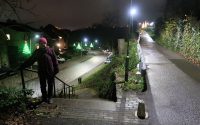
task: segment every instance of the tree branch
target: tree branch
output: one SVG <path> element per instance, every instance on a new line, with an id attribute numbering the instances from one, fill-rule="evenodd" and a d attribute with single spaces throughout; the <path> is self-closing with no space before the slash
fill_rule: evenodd
<path id="1" fill-rule="evenodd" d="M 17 0 L 10 2 L 12 1 L 7 0 L 3 0 L 5 3 L 6 4 L 8 5 L 16 16 L 20 23 L 22 21 L 18 13 L 17 14 L 17 9 L 23 10 L 35 16 L 37 15 L 31 11 L 34 7 L 35 8 L 36 5 L 35 5 L 31 8 L 30 9 L 24 8 L 22 4 L 22 0 Z M 14 5 L 12 5 L 12 2 L 16 2 L 16 4 Z M 30 0 L 26 0 L 26 2 L 30 2 Z"/>
<path id="2" fill-rule="evenodd" d="M 19 15 L 18 15 L 16 10 L 15 7 L 13 7 L 11 3 L 7 0 L 3 0 L 12 10 L 17 17 L 20 22 L 21 22 L 21 19 Z"/>

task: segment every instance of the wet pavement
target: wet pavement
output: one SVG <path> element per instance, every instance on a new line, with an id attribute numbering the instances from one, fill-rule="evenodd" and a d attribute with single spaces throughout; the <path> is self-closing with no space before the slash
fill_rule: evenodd
<path id="1" fill-rule="evenodd" d="M 183 58 L 179 55 L 157 45 L 146 33 L 141 36 L 141 45 L 144 57 L 144 60 L 147 66 L 148 86 L 147 91 L 145 97 L 146 103 L 150 114 L 149 123 L 151 125 L 200 125 L 200 90 L 199 92 L 200 86 L 200 69 L 197 67 L 189 63 Z"/>
<path id="2" fill-rule="evenodd" d="M 117 98 L 118 96 L 117 102 L 114 102 L 102 99 L 71 99 L 55 98 L 53 99 L 54 103 L 50 105 L 48 104 L 43 104 L 34 112 L 37 112 L 38 116 L 34 119 L 33 119 L 29 122 L 35 125 L 148 125 L 148 119 L 142 120 L 135 116 L 135 111 L 137 110 L 138 104 L 141 100 L 138 98 L 136 93 L 134 92 L 127 92 L 121 91 L 120 86 L 118 86 L 117 89 Z"/>

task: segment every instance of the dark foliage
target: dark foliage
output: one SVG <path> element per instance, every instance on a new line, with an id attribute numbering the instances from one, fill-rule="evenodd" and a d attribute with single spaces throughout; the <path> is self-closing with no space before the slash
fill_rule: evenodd
<path id="1" fill-rule="evenodd" d="M 161 17 L 160 17 L 156 20 L 155 24 L 154 37 L 153 35 L 154 39 L 158 38 L 161 34 L 162 30 L 164 27 L 164 19 Z"/>
<path id="2" fill-rule="evenodd" d="M 24 112 L 26 108 L 26 105 L 27 99 L 24 95 L 24 91 L 26 94 L 27 95 L 32 95 L 32 90 L 25 90 L 25 91 L 14 88 L 0 88 L 0 111 L 1 113 L 6 112 Z"/>

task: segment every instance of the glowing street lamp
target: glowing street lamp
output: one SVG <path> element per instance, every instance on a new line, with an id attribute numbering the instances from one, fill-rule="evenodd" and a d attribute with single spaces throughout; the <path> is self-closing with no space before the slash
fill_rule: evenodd
<path id="1" fill-rule="evenodd" d="M 154 26 L 154 22 L 152 22 L 151 21 L 150 26 Z"/>
<path id="2" fill-rule="evenodd" d="M 61 45 L 62 44 L 58 43 L 56 44 L 59 49 L 61 46 Z"/>
<path id="3" fill-rule="evenodd" d="M 88 38 L 84 38 L 84 42 L 88 42 Z"/>
<path id="4" fill-rule="evenodd" d="M 6 34 L 7 38 L 7 40 L 10 40 L 10 34 Z"/>
<path id="5" fill-rule="evenodd" d="M 130 12 L 130 16 L 132 17 L 136 15 L 137 15 L 137 11 L 138 11 L 136 7 L 131 7 Z"/>
<path id="6" fill-rule="evenodd" d="M 127 46 L 127 53 L 125 65 L 125 81 L 128 82 L 128 78 L 129 68 L 129 41 L 128 39 Z M 133 20 L 133 17 L 138 13 L 137 10 L 137 8 L 132 6 L 132 2 L 133 4 L 132 0 L 131 0 L 131 4 L 130 2 L 131 7 L 129 13 L 131 18 L 130 23 L 131 21 L 130 34 L 132 33 Z"/>
<path id="7" fill-rule="evenodd" d="M 41 35 L 36 34 L 35 37 L 36 38 L 38 39 L 40 36 Z"/>
<path id="8" fill-rule="evenodd" d="M 98 40 L 95 40 L 95 43 L 98 43 Z"/>

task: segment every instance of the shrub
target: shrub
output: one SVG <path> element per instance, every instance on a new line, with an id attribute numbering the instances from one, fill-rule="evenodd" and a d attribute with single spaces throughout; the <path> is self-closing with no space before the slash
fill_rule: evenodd
<path id="1" fill-rule="evenodd" d="M 24 95 L 24 91 L 14 88 L 0 88 L 0 109 L 1 113 L 6 112 L 13 111 L 24 112 L 26 108 L 26 99 L 27 99 Z M 26 95 L 32 95 L 32 90 L 25 90 Z"/>
<path id="2" fill-rule="evenodd" d="M 128 82 L 126 82 L 122 85 L 122 89 L 125 91 L 131 90 L 138 91 L 142 91 L 144 87 L 144 82 L 142 77 L 140 76 L 134 76 L 130 77 Z"/>
<path id="3" fill-rule="evenodd" d="M 139 58 L 137 52 L 137 42 L 132 42 L 130 45 L 129 61 L 129 70 L 131 70 L 135 69 L 137 65 L 139 62 Z"/>
<path id="4" fill-rule="evenodd" d="M 194 63 L 199 64 L 200 64 L 200 52 L 199 50 L 200 46 L 199 41 L 200 43 L 200 23 L 195 18 L 191 17 L 186 17 L 184 20 L 180 19 L 172 19 L 168 21 L 165 22 L 165 27 L 162 32 L 160 37 L 157 41 L 159 44 L 165 47 L 178 52 L 182 54 L 185 57 Z"/>
<path id="5" fill-rule="evenodd" d="M 177 24 L 177 20 L 175 19 L 171 19 L 167 21 L 166 20 L 164 27 L 165 27 L 162 32 L 160 38 L 159 42 L 158 40 L 159 44 L 161 44 L 163 46 L 171 49 L 174 50 L 174 46 L 175 48 L 174 44 L 176 40 L 177 26 L 178 26 Z"/>

